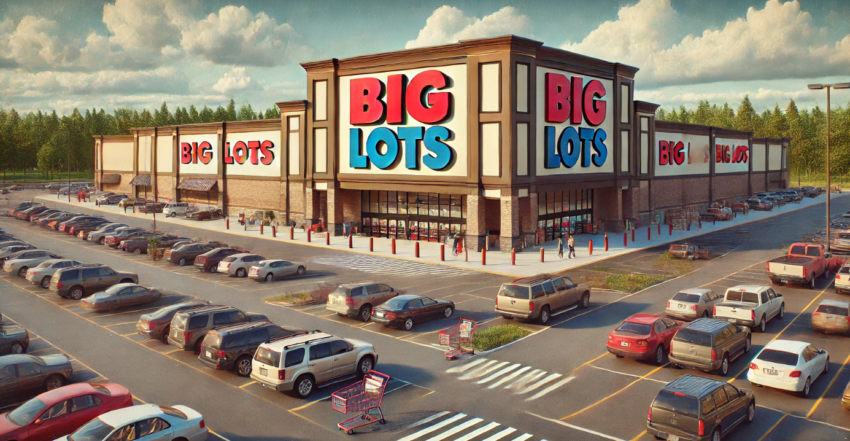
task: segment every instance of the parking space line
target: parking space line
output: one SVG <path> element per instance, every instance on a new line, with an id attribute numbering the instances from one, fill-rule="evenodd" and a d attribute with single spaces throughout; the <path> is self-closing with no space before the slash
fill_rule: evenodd
<path id="1" fill-rule="evenodd" d="M 625 440 L 589 429 L 571 424 L 565 422 L 561 420 L 557 420 L 541 416 L 530 412 L 525 412 L 528 414 L 543 420 L 551 422 L 566 427 L 583 432 L 595 435 L 609 440 L 616 441 L 625 441 Z"/>
<path id="2" fill-rule="evenodd" d="M 785 418 L 789 415 L 786 413 L 782 415 L 782 416 L 774 425 L 770 427 L 766 433 L 757 440 L 759 441 L 763 441 Z"/>
<path id="3" fill-rule="evenodd" d="M 850 360 L 850 355 L 848 355 L 841 367 L 835 374 L 833 378 L 830 382 L 827 387 L 822 394 L 815 403 L 809 412 L 807 413 L 806 418 L 807 419 L 812 416 L 815 411 L 827 393 L 833 385 L 839 376 Z"/>
<path id="4" fill-rule="evenodd" d="M 642 378 L 641 376 L 613 370 L 593 365 L 590 365 L 592 368 L 620 375 L 632 377 L 637 378 Z M 644 378 L 647 380 L 657 382 L 662 384 L 666 384 L 669 382 L 650 378 Z"/>
<path id="5" fill-rule="evenodd" d="M 103 327 L 108 328 L 116 326 L 126 325 L 129 324 L 134 324 L 138 322 L 134 321 L 132 322 L 126 322 L 109 325 L 103 325 Z"/>
<path id="6" fill-rule="evenodd" d="M 648 377 L 655 373 L 669 364 L 668 363 L 654 369 L 650 372 L 639 378 L 635 380 L 631 383 L 621 389 L 590 405 L 571 414 L 561 418 L 560 420 L 563 421 L 570 418 L 574 416 L 582 413 L 592 408 L 629 388 L 635 384 Z"/>
<path id="7" fill-rule="evenodd" d="M 631 440 L 632 441 L 636 441 L 638 440 L 646 434 L 648 433 L 647 430 L 645 430 Z"/>
<path id="8" fill-rule="evenodd" d="M 244 388 L 254 384 L 259 384 L 255 381 L 251 381 L 251 382 L 245 384 L 241 386 L 239 386 L 240 389 L 244 389 Z"/>

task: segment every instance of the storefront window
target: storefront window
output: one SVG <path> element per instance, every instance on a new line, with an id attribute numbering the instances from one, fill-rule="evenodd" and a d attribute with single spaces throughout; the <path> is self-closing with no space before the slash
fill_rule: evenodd
<path id="1" fill-rule="evenodd" d="M 462 210 L 461 206 L 462 202 L 462 195 L 451 195 L 451 203 L 450 216 L 454 218 L 461 218 L 462 214 Z"/>
<path id="2" fill-rule="evenodd" d="M 379 210 L 381 210 L 377 213 L 387 214 L 388 213 L 387 202 L 387 192 L 385 191 L 379 191 Z"/>
<path id="3" fill-rule="evenodd" d="M 592 220 L 592 206 L 593 190 L 567 190 L 543 193 L 538 194 L 539 229 L 542 230 L 544 240 L 553 240 L 565 236 L 569 233 L 576 234 L 589 231 Z"/>
<path id="4" fill-rule="evenodd" d="M 429 216 L 438 217 L 439 215 L 439 195 L 436 193 L 429 193 L 429 207 L 428 214 Z"/>
<path id="5" fill-rule="evenodd" d="M 392 192 L 388 192 L 387 200 L 388 204 L 388 213 L 391 214 L 396 214 L 398 213 L 397 206 L 397 192 L 391 191 Z"/>
<path id="6" fill-rule="evenodd" d="M 403 192 L 398 192 L 397 196 L 398 204 L 398 213 L 401 214 L 407 214 L 408 212 L 407 206 L 408 208 L 407 194 Z"/>
<path id="7" fill-rule="evenodd" d="M 378 193 L 380 193 L 376 190 L 372 190 L 371 192 L 370 190 L 370 207 L 369 212 L 372 213 L 379 213 L 379 197 Z"/>
<path id="8" fill-rule="evenodd" d="M 439 216 L 442 217 L 450 217 L 451 196 L 447 194 L 439 194 L 440 209 Z"/>

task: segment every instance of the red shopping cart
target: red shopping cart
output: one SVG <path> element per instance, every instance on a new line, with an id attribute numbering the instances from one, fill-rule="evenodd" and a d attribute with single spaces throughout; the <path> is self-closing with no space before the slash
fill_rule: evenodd
<path id="1" fill-rule="evenodd" d="M 360 412 L 360 415 L 352 417 L 338 424 L 339 430 L 345 430 L 351 436 L 354 429 L 378 422 L 385 425 L 385 420 L 380 407 L 386 387 L 391 377 L 381 373 L 371 371 L 365 375 L 361 381 L 346 387 L 332 394 L 332 406 L 334 410 L 344 413 Z M 371 415 L 371 409 L 377 409 L 380 417 L 376 418 Z"/>
<path id="2" fill-rule="evenodd" d="M 444 355 L 446 359 L 451 360 L 468 353 L 474 354 L 473 338 L 475 329 L 478 322 L 460 317 L 458 325 L 446 329 L 439 332 L 439 344 L 451 348 Z"/>

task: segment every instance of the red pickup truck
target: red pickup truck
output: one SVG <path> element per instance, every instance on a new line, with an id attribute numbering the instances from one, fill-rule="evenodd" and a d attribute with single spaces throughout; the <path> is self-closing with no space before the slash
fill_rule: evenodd
<path id="1" fill-rule="evenodd" d="M 766 271 L 772 283 L 776 285 L 783 285 L 787 283 L 797 283 L 807 285 L 813 290 L 816 278 L 826 274 L 828 270 L 830 254 L 825 252 L 822 245 L 795 243 L 790 246 L 788 253 L 784 256 L 768 261 Z"/>

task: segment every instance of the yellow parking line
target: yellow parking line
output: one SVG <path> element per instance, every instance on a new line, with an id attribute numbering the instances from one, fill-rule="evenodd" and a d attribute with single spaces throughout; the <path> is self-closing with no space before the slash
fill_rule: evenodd
<path id="1" fill-rule="evenodd" d="M 646 434 L 647 434 L 647 431 L 645 430 L 631 440 L 632 441 L 636 441 L 642 437 Z"/>
<path id="2" fill-rule="evenodd" d="M 39 350 L 31 351 L 27 352 L 27 354 L 34 354 L 42 352 L 51 350 L 55 350 L 57 348 L 44 348 Z M 60 351 L 61 353 L 61 350 Z"/>
<path id="3" fill-rule="evenodd" d="M 841 367 L 836 373 L 822 394 L 815 403 L 809 412 L 807 413 L 806 418 L 807 419 L 812 416 L 815 411 L 827 393 L 833 385 L 838 378 L 840 374 L 850 360 L 850 355 L 848 355 Z"/>
<path id="4" fill-rule="evenodd" d="M 569 415 L 565 416 L 559 419 L 562 421 L 566 420 L 574 416 L 582 413 L 598 405 L 614 396 L 615 396 L 629 388 L 640 381 L 650 376 L 666 366 L 666 364 L 656 368 L 650 372 L 639 378 L 635 380 L 626 386 L 621 389 L 590 405 L 584 408 Z"/>
<path id="5" fill-rule="evenodd" d="M 166 355 L 181 351 L 183 351 L 184 350 L 177 348 L 179 349 L 176 349 L 163 353 L 163 355 Z"/>
<path id="6" fill-rule="evenodd" d="M 108 328 L 116 326 L 118 326 L 130 324 L 134 324 L 138 323 L 135 321 L 131 321 L 133 322 L 126 322 L 109 325 L 103 325 L 103 327 Z"/>
<path id="7" fill-rule="evenodd" d="M 158 307 L 154 307 L 137 310 L 128 311 L 117 313 L 110 314 L 98 315 L 92 318 L 102 318 L 120 315 L 135 313 L 147 311 L 160 309 L 162 307 L 160 306 Z"/>
<path id="8" fill-rule="evenodd" d="M 330 400 L 330 397 L 326 397 L 321 399 L 315 400 L 306 404 L 289 410 L 290 413 L 295 413 L 300 410 L 302 410 L 315 404 L 319 402 L 326 401 Z"/>
<path id="9" fill-rule="evenodd" d="M 781 418 L 761 437 L 757 440 L 759 441 L 763 441 L 780 423 L 788 416 L 787 412 L 786 414 L 783 414 Z"/>
<path id="10" fill-rule="evenodd" d="M 134 333 L 123 334 L 119 334 L 123 337 L 126 337 L 136 334 L 136 332 L 132 332 Z"/>
<path id="11" fill-rule="evenodd" d="M 242 389 L 253 384 L 257 384 L 257 382 L 256 381 L 252 381 L 250 382 L 245 384 L 241 386 L 238 387 L 241 389 Z"/>

